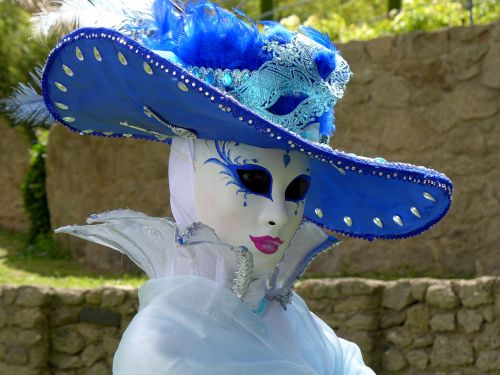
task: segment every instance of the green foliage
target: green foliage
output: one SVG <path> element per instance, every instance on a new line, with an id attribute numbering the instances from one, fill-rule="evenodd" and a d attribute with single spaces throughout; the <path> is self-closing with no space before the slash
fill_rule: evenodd
<path id="1" fill-rule="evenodd" d="M 63 250 L 60 245 L 56 242 L 50 233 L 40 233 L 35 238 L 27 242 L 21 253 L 16 257 L 21 260 L 40 258 L 58 260 L 67 260 L 71 258 L 69 252 Z"/>
<path id="2" fill-rule="evenodd" d="M 61 288 L 95 288 L 104 285 L 125 285 L 138 287 L 148 280 L 145 274 L 119 274 L 111 272 L 98 272 L 83 263 L 61 257 L 52 258 L 35 256 L 26 253 L 27 235 L 18 233 L 14 234 L 0 229 L 0 284 L 29 285 L 44 285 Z"/>
<path id="3" fill-rule="evenodd" d="M 50 223 L 50 216 L 47 201 L 45 185 L 45 166 L 46 146 L 41 143 L 37 143 L 32 146 L 31 153 L 31 159 L 30 168 L 25 178 L 25 180 L 21 188 L 22 190 L 24 206 L 30 222 L 30 241 L 34 241 L 40 235 L 46 235 L 51 232 Z"/>
<path id="4" fill-rule="evenodd" d="M 379 30 L 383 32 L 398 33 L 402 33 L 417 30 L 421 30 L 428 31 L 444 27 L 459 26 L 466 24 L 468 14 L 466 9 L 464 9 L 461 3 L 447 0 L 404 0 L 402 11 L 398 13 L 393 17 L 380 24 Z"/>
<path id="5" fill-rule="evenodd" d="M 416 30 L 430 31 L 445 27 L 461 26 L 469 24 L 469 13 L 466 7 L 468 1 L 438 0 L 403 0 L 401 11 L 392 10 L 388 15 L 386 11 L 387 2 L 378 0 L 373 2 L 363 1 L 325 0 L 313 4 L 307 9 L 299 7 L 292 8 L 281 22 L 287 26 L 296 27 L 303 21 L 305 25 L 314 27 L 323 32 L 327 32 L 334 41 L 345 42 L 351 40 L 363 40 L 370 39 L 380 36 L 404 33 Z M 489 0 L 475 0 L 473 9 L 474 23 L 485 23 L 500 19 L 500 2 Z"/>
<path id="6" fill-rule="evenodd" d="M 312 16 L 321 17 L 329 19 L 332 14 L 335 14 L 342 19 L 346 25 L 359 23 L 362 20 L 369 20 L 384 17 L 386 13 L 387 1 L 385 0 L 362 1 L 358 0 L 323 0 L 319 1 L 313 0 L 294 6 L 290 5 L 297 4 L 297 0 L 286 0 L 284 1 L 279 1 L 279 8 L 285 8 L 279 12 L 279 19 L 287 17 L 291 15 L 296 15 L 303 21 Z M 289 8 L 285 7 L 290 6 Z"/>
<path id="7" fill-rule="evenodd" d="M 11 93 L 14 86 L 21 82 L 26 82 L 29 76 L 28 73 L 37 65 L 43 62 L 48 54 L 50 48 L 31 38 L 31 26 L 29 21 L 30 15 L 18 5 L 6 0 L 0 0 L 0 98 L 6 97 Z"/>
<path id="8" fill-rule="evenodd" d="M 246 0 L 248 1 L 242 0 L 213 0 L 213 2 L 217 3 L 224 8 L 230 10 L 234 8 L 237 8 L 241 10 L 251 19 L 256 20 L 261 13 L 261 9 L 260 0 Z"/>
<path id="9" fill-rule="evenodd" d="M 479 2 L 477 1 L 474 2 L 475 4 L 473 8 L 473 12 L 474 22 L 479 23 L 486 23 L 494 21 L 500 19 L 500 1 L 496 0 L 483 0 Z"/>

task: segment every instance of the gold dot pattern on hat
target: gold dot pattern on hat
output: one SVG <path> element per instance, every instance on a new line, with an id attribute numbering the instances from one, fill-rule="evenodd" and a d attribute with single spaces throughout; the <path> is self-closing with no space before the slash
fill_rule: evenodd
<path id="1" fill-rule="evenodd" d="M 374 224 L 378 226 L 379 228 L 383 228 L 383 224 L 380 218 L 376 217 L 373 220 Z"/>
<path id="2" fill-rule="evenodd" d="M 84 60 L 84 56 L 80 48 L 78 47 L 76 47 L 75 50 L 76 58 L 77 56 L 78 60 L 82 61 Z"/>

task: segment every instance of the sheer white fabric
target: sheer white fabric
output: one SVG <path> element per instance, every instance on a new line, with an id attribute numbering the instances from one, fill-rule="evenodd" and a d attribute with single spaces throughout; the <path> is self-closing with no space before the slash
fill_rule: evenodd
<path id="1" fill-rule="evenodd" d="M 181 225 L 189 225 L 196 221 L 195 217 L 194 178 L 195 180 L 194 165 L 194 144 L 192 139 L 177 137 L 172 138 L 169 160 L 169 174 L 170 205 L 175 221 Z"/>
<path id="2" fill-rule="evenodd" d="M 315 254 L 338 243 L 314 224 L 306 222 L 301 224 L 283 258 L 277 266 L 271 280 L 255 277 L 251 254 L 244 248 L 234 247 L 221 242 L 213 230 L 202 224 L 195 224 L 194 177 L 194 144 L 192 140 L 175 137 L 172 143 L 169 164 L 170 203 L 175 220 L 151 217 L 131 210 L 118 210 L 90 216 L 87 221 L 90 225 L 62 227 L 55 232 L 68 233 L 109 247 L 129 256 L 151 279 L 139 289 L 140 308 L 124 334 L 114 358 L 113 371 L 114 375 L 161 374 L 199 375 L 204 374 L 233 375 L 257 374 L 310 375 L 374 375 L 373 371 L 364 365 L 359 348 L 354 344 L 338 338 L 332 330 L 309 310 L 303 300 L 291 291 L 294 283 Z M 280 302 L 285 305 L 291 296 L 291 302 L 284 311 Z"/>
<path id="3" fill-rule="evenodd" d="M 170 219 L 152 217 L 129 210 L 119 210 L 91 216 L 88 220 L 90 225 L 64 227 L 56 231 L 71 234 L 110 247 L 127 255 L 143 269 L 151 279 L 139 290 L 140 311 L 134 318 L 124 335 L 114 359 L 114 374 L 122 375 L 151 374 L 308 374 L 373 375 L 373 371 L 364 365 L 360 352 L 356 345 L 339 339 L 329 327 L 309 311 L 302 299 L 294 293 L 286 310 L 276 301 L 270 301 L 260 315 L 256 313 L 260 301 L 267 301 L 263 294 L 273 292 L 264 288 L 260 280 L 253 280 L 251 258 L 240 248 L 234 248 L 221 242 L 211 228 L 201 224 L 188 227 L 178 225 Z M 279 288 L 290 283 L 278 281 L 292 279 L 303 264 L 300 259 L 326 241 L 326 235 L 312 223 L 304 223 L 297 232 L 287 253 L 292 254 L 289 261 L 283 260 L 277 270 L 276 283 Z"/>
<path id="4" fill-rule="evenodd" d="M 344 355 L 340 342 L 329 328 L 318 324 L 316 317 L 310 313 L 301 299 L 295 295 L 294 301 L 285 312 L 278 303 L 272 302 L 264 316 L 260 317 L 226 289 L 206 279 L 183 276 L 151 280 L 140 289 L 141 309 L 130 325 L 123 337 L 115 357 L 113 369 L 114 373 L 122 375 L 151 374 L 218 374 L 223 375 L 246 374 L 344 374 Z M 325 328 L 331 331 L 328 335 L 323 332 Z"/>
<path id="5" fill-rule="evenodd" d="M 56 233 L 68 233 L 111 248 L 126 255 L 140 267 L 151 279 L 169 276 L 190 275 L 200 276 L 212 280 L 236 293 L 249 305 L 255 309 L 259 306 L 266 294 L 270 298 L 289 293 L 294 283 L 306 265 L 302 261 L 310 250 L 336 244 L 322 230 L 312 223 L 304 222 L 297 231 L 283 259 L 276 268 L 273 285 L 268 285 L 268 280 L 255 277 L 251 253 L 244 248 L 231 246 L 221 241 L 211 228 L 199 223 L 188 226 L 179 225 L 171 219 L 152 217 L 142 213 L 126 209 L 91 215 L 87 221 L 90 225 L 75 225 L 59 228 Z"/>

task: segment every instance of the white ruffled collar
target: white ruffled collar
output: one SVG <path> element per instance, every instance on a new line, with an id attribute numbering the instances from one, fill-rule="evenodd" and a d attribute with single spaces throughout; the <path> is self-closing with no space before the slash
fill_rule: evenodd
<path id="1" fill-rule="evenodd" d="M 300 225 L 282 259 L 275 268 L 271 278 L 256 277 L 251 253 L 245 247 L 235 247 L 222 242 L 211 228 L 201 223 L 195 223 L 189 226 L 181 226 L 169 218 L 151 217 L 143 213 L 126 209 L 112 211 L 91 215 L 87 220 L 88 225 L 72 225 L 57 229 L 55 233 L 68 233 L 111 248 L 126 255 L 133 261 L 152 279 L 177 275 L 195 275 L 211 279 L 229 289 L 243 301 L 250 305 L 256 310 L 261 310 L 267 300 L 278 300 L 285 309 L 290 300 L 294 285 L 304 272 L 312 260 L 320 253 L 341 243 L 336 238 L 329 236 L 315 224 L 305 221 Z"/>

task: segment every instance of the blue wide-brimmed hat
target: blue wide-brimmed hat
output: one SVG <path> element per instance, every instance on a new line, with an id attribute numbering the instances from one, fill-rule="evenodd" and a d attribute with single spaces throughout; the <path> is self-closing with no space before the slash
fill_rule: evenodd
<path id="1" fill-rule="evenodd" d="M 333 106 L 342 95 L 351 74 L 349 68 L 327 36 L 310 28 L 303 28 L 298 32 L 292 32 L 275 23 L 267 23 L 258 27 L 239 13 L 234 14 L 206 1 L 183 4 L 157 0 L 153 3 L 150 14 L 131 19 L 114 28 L 81 28 L 63 38 L 49 56 L 42 77 L 43 98 L 47 109 L 55 120 L 78 133 L 99 136 L 135 138 L 167 143 L 175 136 L 224 141 L 233 141 L 259 147 L 301 152 L 311 158 L 311 183 L 305 206 L 305 218 L 328 229 L 351 236 L 367 239 L 393 239 L 417 235 L 439 221 L 446 213 L 451 203 L 452 183 L 445 175 L 427 168 L 363 157 L 332 149 L 328 144 L 333 131 Z"/>

